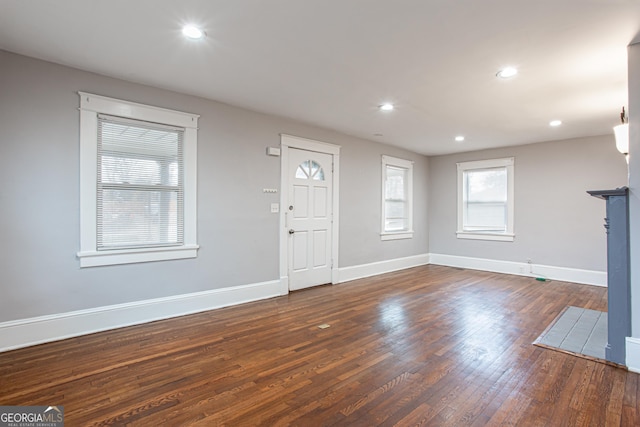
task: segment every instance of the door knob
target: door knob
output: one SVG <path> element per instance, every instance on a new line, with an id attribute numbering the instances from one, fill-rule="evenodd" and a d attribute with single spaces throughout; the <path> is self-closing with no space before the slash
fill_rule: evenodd
<path id="1" fill-rule="evenodd" d="M 287 232 L 289 232 L 289 234 L 294 234 L 295 232 L 295 230 L 291 229 Z"/>

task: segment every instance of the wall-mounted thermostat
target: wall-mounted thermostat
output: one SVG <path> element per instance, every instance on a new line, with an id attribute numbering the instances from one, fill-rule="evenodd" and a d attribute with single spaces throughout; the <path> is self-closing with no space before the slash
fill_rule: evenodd
<path id="1" fill-rule="evenodd" d="M 281 152 L 280 148 L 276 147 L 267 147 L 267 155 L 272 156 L 280 156 L 280 152 Z"/>

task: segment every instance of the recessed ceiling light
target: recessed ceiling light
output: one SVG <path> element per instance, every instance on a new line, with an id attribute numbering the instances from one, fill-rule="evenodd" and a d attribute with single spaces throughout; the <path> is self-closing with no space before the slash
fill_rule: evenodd
<path id="1" fill-rule="evenodd" d="M 512 67 L 504 67 L 506 68 L 500 70 L 496 75 L 497 77 L 504 78 L 509 78 L 514 76 L 517 75 L 518 71 L 516 68 Z"/>
<path id="2" fill-rule="evenodd" d="M 182 32 L 185 37 L 195 40 L 203 38 L 205 36 L 205 32 L 199 28 L 193 25 L 187 25 L 183 27 Z"/>
<path id="3" fill-rule="evenodd" d="M 465 137 L 460 135 L 461 136 L 457 136 L 455 137 L 455 141 L 460 142 L 464 141 L 465 139 Z"/>
<path id="4" fill-rule="evenodd" d="M 553 120 L 549 122 L 549 124 L 550 126 L 555 127 L 559 126 L 563 123 L 562 122 L 561 120 Z"/>
<path id="5" fill-rule="evenodd" d="M 379 106 L 379 108 L 380 110 L 385 111 L 391 111 L 395 108 L 393 104 L 389 103 L 385 103 Z"/>

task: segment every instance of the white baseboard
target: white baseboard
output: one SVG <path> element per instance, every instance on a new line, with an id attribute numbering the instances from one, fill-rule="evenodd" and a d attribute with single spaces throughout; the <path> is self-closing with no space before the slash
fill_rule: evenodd
<path id="1" fill-rule="evenodd" d="M 430 263 L 432 264 L 455 267 L 479 270 L 524 276 L 571 282 L 576 283 L 600 286 L 607 286 L 607 273 L 600 271 L 584 270 L 571 268 L 515 262 L 468 257 L 438 254 L 429 254 Z"/>
<path id="2" fill-rule="evenodd" d="M 97 332 L 159 320 L 200 312 L 288 294 L 287 284 L 279 280 L 264 282 L 168 297 L 107 306 L 90 309 L 0 323 L 0 352 Z"/>
<path id="3" fill-rule="evenodd" d="M 339 268 L 339 283 L 341 283 L 358 279 L 405 269 L 423 265 L 429 264 L 429 254 L 422 254 L 413 256 L 354 266 Z"/>
<path id="4" fill-rule="evenodd" d="M 287 276 L 277 280 L 175 296 L 101 307 L 0 323 L 0 352 L 107 330 L 155 321 L 288 294 L 288 283 Z M 413 256 L 342 268 L 333 271 L 334 283 L 340 283 L 428 264 L 433 264 L 534 277 L 545 277 L 551 279 L 602 286 L 606 286 L 606 273 L 602 272 L 540 265 L 533 265 L 534 274 L 529 274 L 529 264 L 522 263 L 437 254 L 421 254 Z M 640 372 L 640 339 L 627 337 L 627 365 L 635 372 Z"/>
<path id="5" fill-rule="evenodd" d="M 626 337 L 626 348 L 625 363 L 629 371 L 637 373 L 640 373 L 640 338 L 630 337 Z"/>

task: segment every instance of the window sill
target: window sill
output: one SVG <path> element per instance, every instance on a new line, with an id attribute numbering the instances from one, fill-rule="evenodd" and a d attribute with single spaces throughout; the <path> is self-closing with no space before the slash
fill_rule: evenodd
<path id="1" fill-rule="evenodd" d="M 80 268 L 90 267 L 136 263 L 171 260 L 193 258 L 197 258 L 198 245 L 186 245 L 175 247 L 151 248 L 102 251 L 92 251 L 78 252 L 77 255 L 80 260 Z"/>
<path id="2" fill-rule="evenodd" d="M 502 233 L 480 232 L 473 232 L 457 231 L 457 238 L 462 239 L 480 240 L 499 241 L 503 241 L 514 242 L 515 235 L 511 233 Z"/>
<path id="3" fill-rule="evenodd" d="M 405 231 L 401 232 L 389 233 L 390 232 L 381 233 L 381 241 L 392 240 L 409 239 L 413 238 L 413 231 Z"/>

